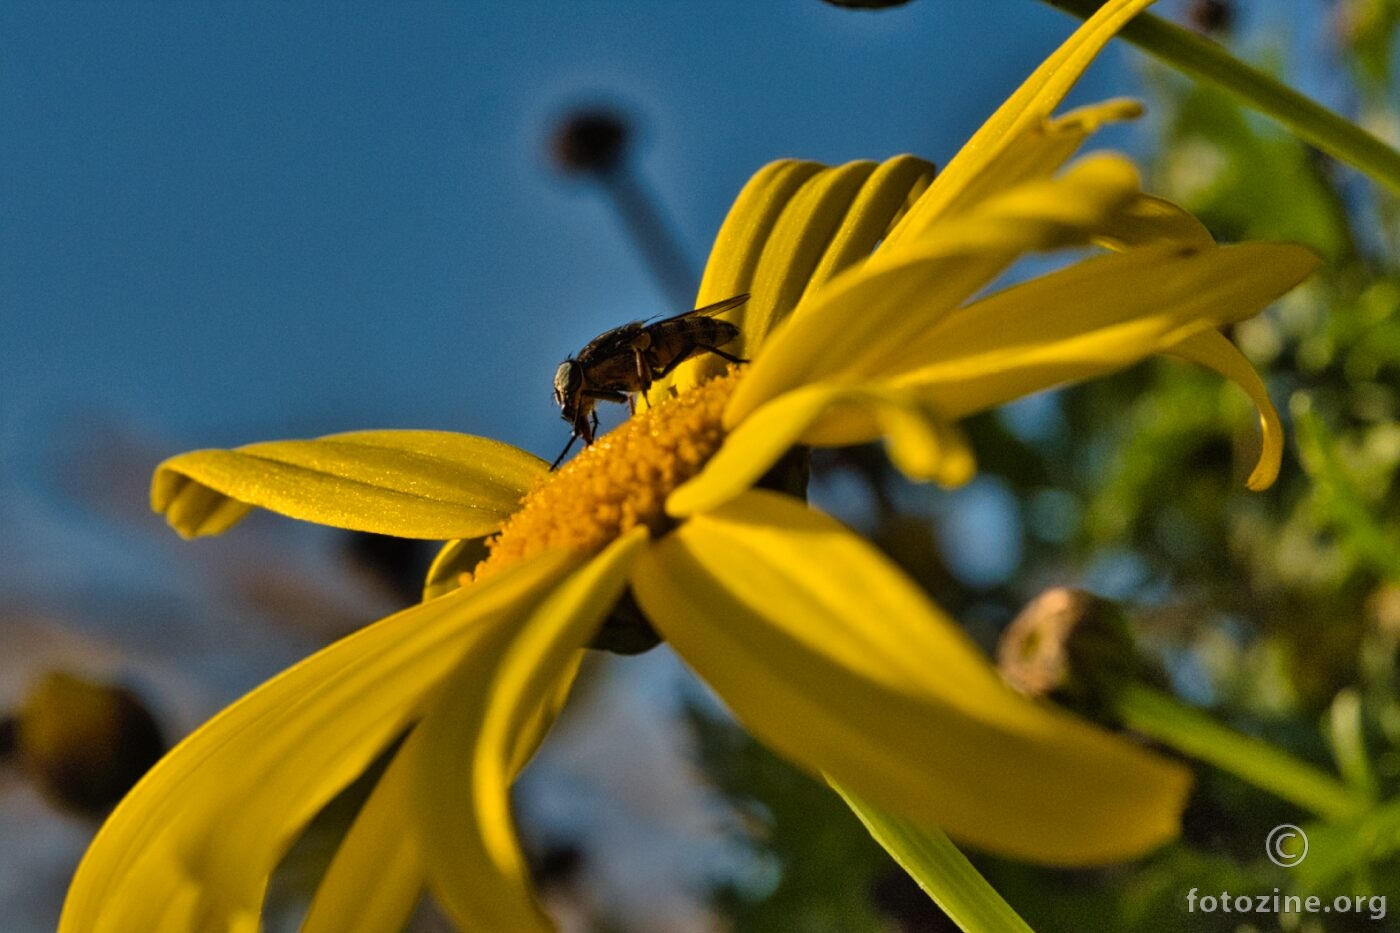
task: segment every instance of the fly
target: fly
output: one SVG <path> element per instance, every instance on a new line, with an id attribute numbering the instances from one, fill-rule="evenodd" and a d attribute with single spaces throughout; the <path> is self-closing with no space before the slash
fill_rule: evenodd
<path id="1" fill-rule="evenodd" d="M 739 326 L 714 316 L 746 303 L 749 297 L 747 293 L 654 322 L 634 321 L 603 333 L 558 366 L 554 379 L 554 395 L 563 419 L 571 424 L 572 433 L 568 443 L 551 467 L 551 471 L 561 462 L 577 439 L 583 438 L 585 445 L 593 443 L 599 423 L 594 407 L 598 401 L 625 402 L 635 411 L 634 395 L 647 392 L 654 381 L 666 376 L 684 361 L 704 352 L 712 353 L 732 363 L 747 362 L 720 349 L 739 337 Z"/>

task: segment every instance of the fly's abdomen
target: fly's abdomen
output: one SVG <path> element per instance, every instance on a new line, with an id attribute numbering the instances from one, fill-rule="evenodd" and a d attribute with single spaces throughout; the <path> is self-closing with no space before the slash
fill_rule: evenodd
<path id="1" fill-rule="evenodd" d="M 712 318 L 696 317 L 682 319 L 655 325 L 651 328 L 651 346 L 647 352 L 648 363 L 654 376 L 670 371 L 674 366 L 693 356 L 714 349 L 721 348 L 735 340 L 740 334 L 738 326 L 727 321 Z"/>

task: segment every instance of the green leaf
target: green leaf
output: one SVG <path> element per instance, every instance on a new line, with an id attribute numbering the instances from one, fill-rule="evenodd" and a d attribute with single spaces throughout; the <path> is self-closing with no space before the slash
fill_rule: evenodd
<path id="1" fill-rule="evenodd" d="M 947 915 L 966 933 L 1031 933 L 1031 929 L 1000 896 L 947 837 L 939 830 L 919 827 L 885 813 L 848 792 L 833 782 L 832 786 L 864 824 L 870 833 L 919 884 Z"/>

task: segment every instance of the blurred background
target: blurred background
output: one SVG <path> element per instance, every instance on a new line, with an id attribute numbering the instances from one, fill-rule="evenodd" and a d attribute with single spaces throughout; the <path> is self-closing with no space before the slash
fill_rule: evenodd
<path id="1" fill-rule="evenodd" d="M 942 164 L 1076 22 L 1033 0 L 921 0 L 886 11 L 848 10 L 815 0 L 762 3 L 62 4 L 0 4 L 0 590 L 0 930 L 52 930 L 67 880 L 103 811 L 155 753 L 291 660 L 414 599 L 430 550 L 257 515 L 225 538 L 182 543 L 145 504 L 152 467 L 181 450 L 365 428 L 429 427 L 497 437 L 552 459 L 569 436 L 549 393 L 553 367 L 597 333 L 629 320 L 688 309 L 709 243 L 737 190 L 760 165 L 787 156 L 834 162 L 912 152 Z M 1298 239 L 1330 261 L 1311 286 L 1232 335 L 1268 371 L 1272 395 L 1293 421 L 1283 481 L 1262 496 L 1242 488 L 1257 443 L 1248 402 L 1218 378 L 1167 362 L 1078 390 L 1047 394 L 974 421 L 980 479 L 953 494 L 901 482 L 876 448 L 817 458 L 812 497 L 880 543 L 988 646 L 1027 600 L 1049 584 L 1077 584 L 1120 603 L 1163 682 L 1176 696 L 1384 795 L 1400 778 L 1394 653 L 1400 633 L 1400 551 L 1394 525 L 1400 328 L 1395 199 L 1229 102 L 1115 43 L 1069 102 L 1140 96 L 1150 116 L 1095 138 L 1138 158 L 1155 189 L 1198 211 L 1219 239 Z M 947 923 L 829 795 L 739 734 L 663 648 L 633 659 L 601 658 L 519 791 L 524 832 L 547 898 L 567 930 L 941 930 Z M 1202 879 L 1265 891 L 1298 882 L 1262 860 L 1268 827 L 1308 815 L 1204 768 L 1184 839 L 1140 865 L 1100 872 L 1053 872 L 979 859 L 978 864 L 1038 930 L 1180 927 L 1182 892 Z M 1384 136 L 1396 138 L 1393 35 L 1400 8 L 1392 1 L 1162 2 L 1158 13 L 1205 32 Z M 1393 816 L 1308 884 L 1383 887 L 1400 841 L 1400 817 Z M 269 927 L 293 926 L 301 879 L 320 858 L 314 841 L 295 850 L 270 908 Z M 21 735 L 123 737 L 113 761 L 64 750 L 45 760 Z"/>

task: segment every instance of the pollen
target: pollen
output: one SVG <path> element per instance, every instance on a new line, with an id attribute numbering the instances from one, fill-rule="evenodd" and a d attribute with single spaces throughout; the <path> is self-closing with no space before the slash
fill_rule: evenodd
<path id="1" fill-rule="evenodd" d="M 558 471 L 547 475 L 534 487 L 499 533 L 487 541 L 488 554 L 471 575 L 474 580 L 522 559 L 547 550 L 568 549 L 592 554 L 632 528 L 645 525 L 654 537 L 667 533 L 676 522 L 665 513 L 664 502 L 671 491 L 698 473 L 719 448 L 725 435 L 720 416 L 743 371 L 733 366 L 726 374 L 699 385 L 638 413 L 588 447 Z"/>

